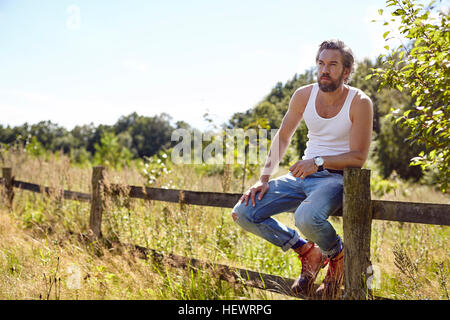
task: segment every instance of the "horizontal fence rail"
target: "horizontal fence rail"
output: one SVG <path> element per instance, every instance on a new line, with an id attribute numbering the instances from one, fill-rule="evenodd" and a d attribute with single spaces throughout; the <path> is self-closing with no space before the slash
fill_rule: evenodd
<path id="1" fill-rule="evenodd" d="M 437 225 L 450 226 L 450 204 L 418 203 L 381 200 L 371 200 L 373 213 L 372 219 L 379 220 Z M 115 190 L 128 190 L 128 193 L 123 195 L 133 198 L 147 200 L 162 201 L 176 203 L 182 203 L 192 205 L 208 206 L 226 208 L 233 208 L 243 194 L 231 193 L 205 192 L 174 189 L 169 189 L 133 186 L 123 186 L 116 184 L 111 184 L 112 193 L 120 193 Z M 23 181 L 14 181 L 14 187 L 24 190 L 40 193 L 52 194 L 63 192 L 63 199 L 81 201 L 91 201 L 91 194 L 66 190 L 60 190 Z M 342 217 L 342 208 L 331 214 L 334 216 Z"/>
<path id="2" fill-rule="evenodd" d="M 346 241 L 346 259 L 344 259 L 344 270 L 345 288 L 341 291 L 346 299 L 366 299 L 367 295 L 373 299 L 387 299 L 382 297 L 372 296 L 361 279 L 368 276 L 361 273 L 366 265 L 370 265 L 370 233 L 372 219 L 402 222 L 450 226 L 450 205 L 446 204 L 419 203 L 377 200 L 370 200 L 370 171 L 362 169 L 344 169 L 344 189 L 343 208 L 336 211 L 331 215 L 343 217 L 344 233 L 344 239 L 354 239 Z M 140 186 L 109 184 L 104 183 L 104 167 L 94 167 L 92 178 L 92 194 L 58 189 L 22 181 L 15 180 L 11 168 L 3 168 L 3 175 L 0 179 L 0 184 L 5 187 L 9 207 L 12 208 L 12 203 L 14 196 L 13 188 L 49 195 L 55 195 L 63 199 L 90 202 L 91 206 L 90 229 L 96 237 L 102 238 L 101 225 L 104 196 L 122 196 L 151 201 L 161 201 L 184 204 L 225 208 L 233 208 L 243 194 L 237 193 L 204 192 L 174 189 L 155 188 Z M 210 269 L 222 280 L 299 298 L 310 299 L 315 297 L 308 297 L 293 293 L 291 289 L 294 279 L 248 270 L 177 255 L 173 254 L 165 255 L 153 249 L 132 245 L 128 245 L 144 254 L 146 259 L 151 258 L 156 264 L 161 263 L 177 268 Z M 315 290 L 319 286 L 315 284 Z"/>
<path id="3" fill-rule="evenodd" d="M 373 219 L 403 222 L 439 225 L 450 226 L 450 205 L 446 204 L 420 203 L 404 202 L 392 201 L 372 200 Z"/>
<path id="4" fill-rule="evenodd" d="M 311 299 L 311 297 L 292 292 L 291 287 L 295 280 L 279 276 L 254 271 L 211 262 L 182 256 L 174 254 L 164 254 L 156 250 L 135 245 L 126 245 L 144 254 L 143 259 L 152 259 L 154 263 L 167 265 L 176 268 L 203 270 L 207 269 L 212 271 L 222 280 L 232 283 L 241 284 L 250 287 L 265 290 L 276 293 L 303 299 Z M 390 300 L 383 297 L 375 296 L 370 295 L 371 299 L 378 300 Z M 313 289 L 314 291 L 320 286 L 314 283 Z"/>
<path id="5" fill-rule="evenodd" d="M 299 298 L 308 298 L 304 296 L 295 295 L 290 289 L 295 280 L 279 276 L 257 272 L 245 269 L 233 267 L 226 265 L 214 263 L 193 258 L 190 258 L 174 254 L 164 254 L 156 250 L 134 245 L 128 245 L 144 254 L 145 259 L 151 258 L 156 264 L 162 264 L 177 268 L 203 270 L 207 269 L 212 271 L 222 280 L 232 283 L 239 283 L 251 287 L 270 291 L 275 293 L 282 294 Z"/>
<path id="6" fill-rule="evenodd" d="M 67 190 L 60 190 L 53 188 L 45 186 L 41 186 L 36 184 L 20 181 L 14 181 L 13 184 L 16 188 L 33 192 L 37 193 L 41 193 L 49 195 L 54 194 L 62 194 L 63 198 L 68 200 L 85 201 L 91 201 L 91 194 L 84 193 Z"/>

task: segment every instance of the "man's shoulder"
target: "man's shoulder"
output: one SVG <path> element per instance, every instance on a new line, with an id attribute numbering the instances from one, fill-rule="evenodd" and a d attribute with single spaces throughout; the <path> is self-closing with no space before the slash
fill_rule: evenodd
<path id="1" fill-rule="evenodd" d="M 373 104 L 371 98 L 365 93 L 360 89 L 356 88 L 353 88 L 357 91 L 356 92 L 355 96 L 352 102 L 351 109 L 350 113 L 351 113 L 352 120 L 354 116 L 361 117 L 367 117 L 373 114 Z"/>
<path id="2" fill-rule="evenodd" d="M 302 109 L 304 109 L 308 101 L 313 88 L 314 84 L 307 84 L 309 85 L 302 86 L 296 89 L 291 98 L 291 102 L 290 105 Z"/>
<path id="3" fill-rule="evenodd" d="M 370 97 L 360 89 L 356 88 L 352 88 L 356 90 L 356 92 L 353 102 L 356 105 L 360 105 L 364 107 L 372 107 L 372 101 Z"/>
<path id="4" fill-rule="evenodd" d="M 298 96 L 309 97 L 310 94 L 315 84 L 313 83 L 311 84 L 305 85 L 298 88 L 296 90 L 293 95 L 294 96 Z"/>

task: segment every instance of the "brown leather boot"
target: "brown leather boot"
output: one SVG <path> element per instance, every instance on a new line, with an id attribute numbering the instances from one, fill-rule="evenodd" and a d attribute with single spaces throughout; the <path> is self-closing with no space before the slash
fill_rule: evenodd
<path id="1" fill-rule="evenodd" d="M 315 280 L 320 269 L 326 265 L 328 261 L 325 255 L 323 255 L 319 247 L 312 242 L 308 242 L 302 246 L 298 252 L 300 256 L 298 256 L 301 261 L 302 266 L 301 273 L 300 277 L 295 281 L 291 288 L 294 293 L 308 296 L 311 295 L 314 283 Z"/>
<path id="2" fill-rule="evenodd" d="M 340 290 L 343 283 L 343 279 L 344 273 L 343 271 L 344 267 L 344 248 L 339 254 L 329 260 L 329 266 L 325 278 L 323 282 L 316 291 L 316 296 L 318 299 L 331 300 L 340 298 L 341 290 Z"/>

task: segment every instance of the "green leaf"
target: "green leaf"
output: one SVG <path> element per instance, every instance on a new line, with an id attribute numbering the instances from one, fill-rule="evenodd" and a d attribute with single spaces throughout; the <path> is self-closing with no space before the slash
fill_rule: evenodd
<path id="1" fill-rule="evenodd" d="M 432 150 L 429 155 L 430 158 L 433 159 L 434 159 L 436 154 L 436 150 Z"/>
<path id="2" fill-rule="evenodd" d="M 401 9 L 399 9 L 395 10 L 392 14 L 394 16 L 400 16 L 405 14 L 406 13 L 405 10 Z"/>

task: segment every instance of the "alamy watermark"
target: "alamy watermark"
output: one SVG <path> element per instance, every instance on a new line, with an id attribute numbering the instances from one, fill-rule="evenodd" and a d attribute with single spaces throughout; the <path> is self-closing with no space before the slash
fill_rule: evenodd
<path id="1" fill-rule="evenodd" d="M 367 288 L 370 290 L 376 290 L 380 289 L 381 277 L 381 268 L 376 265 L 371 265 L 366 269 L 366 274 L 369 275 L 369 276 L 366 281 Z"/>
<path id="2" fill-rule="evenodd" d="M 80 11 L 80 7 L 76 5 L 71 5 L 67 7 L 67 12 L 69 15 L 66 21 L 66 27 L 71 30 L 75 30 L 80 29 L 81 20 Z"/>
<path id="3" fill-rule="evenodd" d="M 66 282 L 67 287 L 72 290 L 76 290 L 81 288 L 81 272 L 80 268 L 77 265 L 73 264 L 67 267 L 66 271 L 68 275 Z"/>
<path id="4" fill-rule="evenodd" d="M 263 129 L 247 129 L 235 128 L 213 133 L 203 133 L 196 131 L 192 131 L 185 129 L 177 129 L 172 132 L 171 140 L 178 143 L 173 147 L 171 155 L 171 161 L 176 164 L 200 164 L 204 163 L 221 165 L 226 164 L 248 164 L 252 165 L 265 164 L 262 174 L 269 174 L 276 170 L 279 162 L 278 129 L 267 130 Z"/>

